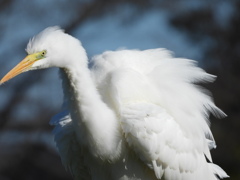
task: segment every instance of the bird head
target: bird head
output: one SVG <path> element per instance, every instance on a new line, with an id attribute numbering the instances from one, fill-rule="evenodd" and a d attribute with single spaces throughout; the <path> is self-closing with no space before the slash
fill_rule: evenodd
<path id="1" fill-rule="evenodd" d="M 48 27 L 30 40 L 27 46 L 26 51 L 28 55 L 18 64 L 11 70 L 1 79 L 0 84 L 1 84 L 24 72 L 31 70 L 41 69 L 45 68 L 54 67 L 65 68 L 72 64 L 69 60 L 74 58 L 69 58 L 72 54 L 80 56 L 76 52 L 76 48 L 78 48 L 78 53 L 82 53 L 81 56 L 85 55 L 85 51 L 82 47 L 80 41 L 69 35 L 63 32 L 63 30 L 56 26 L 52 27 Z"/>

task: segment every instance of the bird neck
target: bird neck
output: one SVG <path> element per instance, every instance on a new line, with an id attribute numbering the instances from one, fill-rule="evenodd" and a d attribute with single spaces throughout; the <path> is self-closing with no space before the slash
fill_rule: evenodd
<path id="1" fill-rule="evenodd" d="M 101 100 L 100 96 L 95 86 L 89 70 L 87 67 L 77 65 L 75 66 L 67 69 L 63 69 L 66 78 L 65 80 L 67 84 L 67 88 L 69 92 L 66 97 L 71 104 L 74 103 L 75 108 L 77 107 L 81 112 L 84 117 L 86 117 L 85 113 L 88 114 L 89 112 L 85 108 L 89 107 L 94 108 L 89 111 L 93 112 L 96 107 L 100 105 L 100 107 L 103 103 Z M 83 120 L 85 119 L 82 116 Z"/>
<path id="2" fill-rule="evenodd" d="M 102 159 L 114 159 L 118 156 L 120 140 L 119 129 L 119 125 L 115 114 L 101 99 L 101 97 L 97 90 L 93 80 L 91 76 L 91 72 L 88 68 L 87 63 L 76 63 L 75 65 L 67 68 L 60 69 L 60 73 L 63 81 L 64 98 L 68 105 L 75 130 L 77 136 L 80 142 L 88 146 L 92 151 L 95 156 L 101 156 Z"/>

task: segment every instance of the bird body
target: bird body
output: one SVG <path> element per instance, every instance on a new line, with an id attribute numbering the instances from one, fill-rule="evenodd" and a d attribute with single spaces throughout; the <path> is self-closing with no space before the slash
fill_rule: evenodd
<path id="1" fill-rule="evenodd" d="M 59 67 L 64 95 L 64 103 L 62 112 L 53 117 L 50 124 L 55 125 L 54 131 L 55 139 L 63 164 L 73 175 L 74 179 L 123 180 L 151 180 L 155 179 L 176 180 L 204 180 L 214 180 L 228 176 L 220 167 L 212 163 L 210 149 L 215 148 L 215 142 L 208 124 L 209 112 L 219 116 L 224 116 L 223 112 L 215 106 L 207 91 L 196 84 L 200 82 L 210 82 L 214 80 L 214 76 L 197 67 L 195 62 L 187 59 L 175 58 L 166 49 L 154 49 L 142 51 L 136 50 L 128 50 L 108 51 L 93 57 L 90 61 L 90 70 L 86 53 L 81 45 L 80 41 L 65 33 L 57 27 L 51 27 L 46 29 L 30 41 L 26 49 L 29 55 L 14 69 L 2 79 L 1 83 L 19 74 L 19 71 L 23 72 L 34 69 L 53 67 Z M 33 61 L 32 56 L 38 57 Z M 27 68 L 25 64 L 30 64 Z"/>

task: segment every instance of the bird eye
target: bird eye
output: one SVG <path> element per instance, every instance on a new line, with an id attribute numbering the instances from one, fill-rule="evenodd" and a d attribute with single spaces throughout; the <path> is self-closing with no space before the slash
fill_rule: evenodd
<path id="1" fill-rule="evenodd" d="M 46 52 L 46 50 L 42 51 L 42 56 L 45 56 Z"/>
<path id="2" fill-rule="evenodd" d="M 46 56 L 47 51 L 45 50 L 42 51 L 37 53 L 36 59 L 39 60 L 45 58 Z"/>

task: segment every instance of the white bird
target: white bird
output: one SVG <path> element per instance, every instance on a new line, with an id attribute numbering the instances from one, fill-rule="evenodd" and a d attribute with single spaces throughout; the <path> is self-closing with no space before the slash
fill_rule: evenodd
<path id="1" fill-rule="evenodd" d="M 217 108 L 206 90 L 196 84 L 200 82 L 212 82 L 215 76 L 209 74 L 197 66 L 195 61 L 181 58 L 174 58 L 170 52 L 164 49 L 107 51 L 92 58 L 89 64 L 86 53 L 79 40 L 65 33 L 59 27 L 49 27 L 29 41 L 26 50 L 28 55 L 0 81 L 2 83 L 23 72 L 50 67 L 59 67 L 64 95 L 64 104 L 62 112 L 53 117 L 50 124 L 55 125 L 54 132 L 56 144 L 63 163 L 76 180 L 84 179 L 101 180 L 154 180 L 158 179 L 173 180 L 215 180 L 229 176 L 220 167 L 212 163 L 210 149 L 215 148 L 215 142 L 209 127 L 209 112 L 219 116 L 226 116 L 221 110 Z M 87 67 L 90 63 L 91 68 Z"/>

